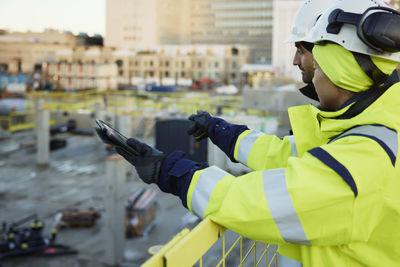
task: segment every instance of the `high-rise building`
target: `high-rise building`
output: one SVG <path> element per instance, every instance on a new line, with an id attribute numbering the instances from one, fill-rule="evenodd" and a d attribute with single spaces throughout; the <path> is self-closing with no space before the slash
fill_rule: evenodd
<path id="1" fill-rule="evenodd" d="M 249 46 L 249 62 L 260 62 L 267 63 L 271 61 L 272 47 L 272 36 L 273 0 L 107 0 L 106 31 L 105 45 L 110 46 L 136 48 L 150 47 L 156 45 L 190 44 L 245 45 Z"/>
<path id="2" fill-rule="evenodd" d="M 204 44 L 208 43 L 221 44 L 236 44 L 247 45 L 250 50 L 249 58 L 250 62 L 267 63 L 271 63 L 272 45 L 272 36 L 273 0 L 192 0 L 191 12 L 192 22 L 191 39 L 193 44 Z"/>
<path id="3" fill-rule="evenodd" d="M 106 32 L 105 45 L 123 48 L 127 48 L 150 47 L 163 44 L 181 44 L 189 42 L 190 26 L 187 22 L 189 18 L 190 14 L 189 10 L 190 2 L 186 0 L 106 0 Z"/>

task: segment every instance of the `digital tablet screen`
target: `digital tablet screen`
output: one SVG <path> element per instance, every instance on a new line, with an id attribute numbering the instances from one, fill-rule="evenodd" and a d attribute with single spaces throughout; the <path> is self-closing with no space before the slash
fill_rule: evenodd
<path id="1" fill-rule="evenodd" d="M 121 138 L 125 143 L 127 140 L 127 138 L 116 130 L 102 121 L 99 120 L 99 121 L 104 128 L 105 129 L 107 130 L 108 134 L 109 135 L 113 135 L 113 136 Z"/>

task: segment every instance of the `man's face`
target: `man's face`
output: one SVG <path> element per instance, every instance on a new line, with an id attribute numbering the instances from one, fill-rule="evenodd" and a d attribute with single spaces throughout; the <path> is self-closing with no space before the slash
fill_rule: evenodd
<path id="1" fill-rule="evenodd" d="M 296 49 L 296 53 L 293 59 L 293 65 L 298 66 L 301 71 L 302 75 L 302 79 L 304 83 L 311 83 L 314 75 L 313 62 L 313 57 L 312 53 L 311 53 L 301 45 L 301 42 L 297 42 L 295 43 Z"/>

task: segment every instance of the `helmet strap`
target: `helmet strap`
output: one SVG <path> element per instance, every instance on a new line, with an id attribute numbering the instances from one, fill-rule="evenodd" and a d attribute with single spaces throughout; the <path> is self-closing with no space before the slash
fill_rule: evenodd
<path id="1" fill-rule="evenodd" d="M 376 87 L 380 85 L 386 81 L 388 79 L 389 75 L 386 74 L 381 71 L 374 63 L 369 55 L 359 53 L 355 52 L 351 52 L 359 65 L 366 74 L 372 79 L 374 83 L 372 87 Z"/>

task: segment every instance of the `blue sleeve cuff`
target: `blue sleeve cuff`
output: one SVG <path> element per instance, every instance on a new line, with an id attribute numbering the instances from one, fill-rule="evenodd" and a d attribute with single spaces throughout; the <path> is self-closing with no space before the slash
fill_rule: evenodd
<path id="1" fill-rule="evenodd" d="M 187 207 L 187 192 L 189 188 L 193 174 L 198 170 L 208 167 L 208 164 L 204 162 L 205 163 L 196 162 L 185 158 L 186 154 L 182 151 L 175 151 L 166 157 L 162 165 L 159 179 L 158 184 L 159 188 L 164 192 L 171 193 L 178 196 L 181 200 L 184 206 Z"/>
<path id="2" fill-rule="evenodd" d="M 232 162 L 238 162 L 234 158 L 234 151 L 237 139 L 238 139 L 239 135 L 248 129 L 248 127 L 244 125 L 238 125 L 229 123 L 222 119 L 217 117 L 212 117 L 209 122 L 208 133 L 210 140 L 216 145 L 229 157 Z"/>

